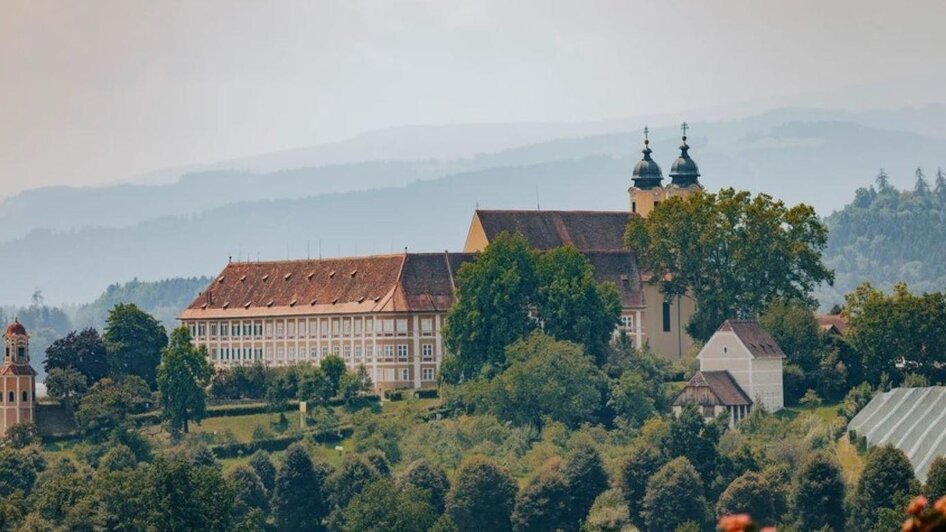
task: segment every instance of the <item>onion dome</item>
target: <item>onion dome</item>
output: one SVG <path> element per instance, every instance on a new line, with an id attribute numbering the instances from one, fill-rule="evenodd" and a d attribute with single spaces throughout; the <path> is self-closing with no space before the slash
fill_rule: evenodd
<path id="1" fill-rule="evenodd" d="M 643 153 L 643 158 L 635 166 L 633 170 L 632 179 L 636 188 L 643 189 L 655 188 L 660 186 L 663 178 L 659 165 L 651 158 L 652 151 L 649 147 L 648 128 L 644 128 L 645 137 Z"/>
<path id="2" fill-rule="evenodd" d="M 686 129 L 689 127 L 685 122 L 682 126 L 684 133 L 682 138 L 683 142 L 680 147 L 681 153 L 679 157 L 673 162 L 669 175 L 672 178 L 671 185 L 681 187 L 688 187 L 698 184 L 698 179 L 700 175 L 697 164 L 690 157 L 688 153 L 689 147 L 687 143 Z"/>
<path id="3" fill-rule="evenodd" d="M 27 332 L 24 326 L 15 319 L 13 323 L 9 324 L 6 329 L 5 336 L 26 336 Z"/>

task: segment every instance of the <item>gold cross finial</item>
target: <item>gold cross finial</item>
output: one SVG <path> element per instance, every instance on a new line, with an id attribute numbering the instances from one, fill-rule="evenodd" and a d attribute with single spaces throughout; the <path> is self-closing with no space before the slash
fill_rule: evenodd
<path id="1" fill-rule="evenodd" d="M 644 129 L 643 130 L 645 137 L 645 144 L 649 144 L 649 128 L 645 125 Z"/>
<path id="2" fill-rule="evenodd" d="M 685 122 L 684 121 L 681 125 L 681 128 L 683 132 L 683 138 L 686 139 L 687 131 L 689 127 L 689 125 Z"/>

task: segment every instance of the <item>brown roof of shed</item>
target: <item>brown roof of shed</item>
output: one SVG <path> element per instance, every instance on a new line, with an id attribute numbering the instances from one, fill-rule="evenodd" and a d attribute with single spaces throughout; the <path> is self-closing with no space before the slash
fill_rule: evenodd
<path id="1" fill-rule="evenodd" d="M 838 334 L 843 334 L 849 326 L 847 320 L 841 315 L 820 315 L 816 317 L 820 332 L 827 332 L 833 329 Z"/>
<path id="2" fill-rule="evenodd" d="M 582 251 L 623 251 L 627 249 L 624 242 L 625 229 L 630 218 L 637 215 L 628 212 L 616 211 L 537 211 L 503 210 L 476 210 L 475 215 L 479 219 L 488 240 L 492 239 L 502 232 L 521 233 L 533 248 L 544 250 L 570 244 Z"/>
<path id="3" fill-rule="evenodd" d="M 300 314 L 376 312 L 446 311 L 453 302 L 453 275 L 457 266 L 473 258 L 473 254 L 432 253 L 427 255 L 413 253 L 315 260 L 229 263 L 211 283 L 181 314 L 182 319 Z"/>
<path id="4" fill-rule="evenodd" d="M 785 358 L 784 353 L 769 333 L 755 320 L 738 320 L 733 319 L 725 321 L 719 328 L 718 331 L 730 331 L 736 334 L 736 335 L 749 350 L 751 354 L 754 358 Z"/>
<path id="5" fill-rule="evenodd" d="M 751 405 L 752 402 L 742 389 L 735 381 L 729 372 L 725 370 L 718 371 L 698 371 L 687 383 L 686 388 L 694 388 L 707 387 L 715 395 L 722 405 L 731 406 Z M 675 400 L 674 405 L 683 405 L 685 395 L 682 391 Z"/>

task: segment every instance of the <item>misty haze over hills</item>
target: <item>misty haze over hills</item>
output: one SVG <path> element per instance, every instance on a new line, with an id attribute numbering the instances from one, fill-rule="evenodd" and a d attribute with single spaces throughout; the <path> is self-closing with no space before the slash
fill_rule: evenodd
<path id="1" fill-rule="evenodd" d="M 339 143 L 222 162 L 165 184 L 126 184 L 97 188 L 50 188 L 27 191 L 0 203 L 0 223 L 6 229 L 0 241 L 0 273 L 22 281 L 0 287 L 0 301 L 22 305 L 38 287 L 51 303 L 89 302 L 113 282 L 215 274 L 231 255 L 237 260 L 297 258 L 327 256 L 412 251 L 460 250 L 474 208 L 536 208 L 537 199 L 542 209 L 628 209 L 626 193 L 633 164 L 640 158 L 641 124 L 614 121 L 582 124 L 530 124 L 411 127 L 386 130 Z M 886 168 L 896 186 L 910 188 L 917 164 L 930 174 L 946 161 L 946 105 L 921 108 L 862 112 L 821 109 L 781 109 L 734 120 L 693 123 L 689 141 L 708 190 L 731 187 L 769 193 L 790 203 L 809 202 L 824 216 L 850 201 L 856 188 L 870 183 L 880 167 Z M 679 134 L 676 124 L 653 128 L 654 156 L 666 173 L 678 152 Z"/>

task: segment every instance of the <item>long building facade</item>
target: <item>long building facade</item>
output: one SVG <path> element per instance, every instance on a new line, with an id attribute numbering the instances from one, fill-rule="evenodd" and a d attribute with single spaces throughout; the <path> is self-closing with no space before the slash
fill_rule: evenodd
<path id="1" fill-rule="evenodd" d="M 690 298 L 665 298 L 648 273 L 639 271 L 637 255 L 624 244 L 625 229 L 631 217 L 646 217 L 661 200 L 702 190 L 696 165 L 689 157 L 685 136 L 680 156 L 672 165 L 670 184 L 663 186 L 660 168 L 650 157 L 651 151 L 645 140 L 644 157 L 633 169 L 629 211 L 521 211 L 475 210 L 462 253 L 412 253 L 331 259 L 260 262 L 230 262 L 179 317 L 190 328 L 195 344 L 206 347 L 212 362 L 219 368 L 260 363 L 270 366 L 317 364 L 329 354 L 340 356 L 351 369 L 364 365 L 378 389 L 432 386 L 437 382 L 445 352 L 441 334 L 447 312 L 454 301 L 456 272 L 502 232 L 521 233 L 534 249 L 545 250 L 567 245 L 574 246 L 589 259 L 598 281 L 613 283 L 623 303 L 618 333 L 624 332 L 635 346 L 649 346 L 656 354 L 679 359 L 693 344 L 684 327 L 695 309 Z"/>

